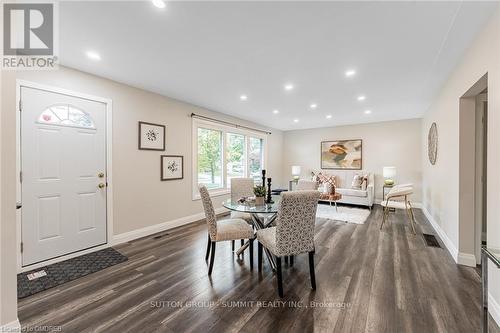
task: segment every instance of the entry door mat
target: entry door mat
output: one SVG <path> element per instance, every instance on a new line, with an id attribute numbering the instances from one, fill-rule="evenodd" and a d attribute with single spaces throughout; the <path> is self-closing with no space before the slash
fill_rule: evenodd
<path id="1" fill-rule="evenodd" d="M 102 250 L 94 252 L 43 267 L 30 271 L 18 274 L 17 277 L 17 291 L 18 299 L 24 298 L 54 287 L 56 287 L 65 283 L 99 271 L 117 264 L 127 261 L 128 258 L 112 248 L 107 248 Z M 38 273 L 34 276 L 41 276 L 31 280 L 28 278 L 29 274 Z M 46 274 L 40 273 L 43 270 Z"/>

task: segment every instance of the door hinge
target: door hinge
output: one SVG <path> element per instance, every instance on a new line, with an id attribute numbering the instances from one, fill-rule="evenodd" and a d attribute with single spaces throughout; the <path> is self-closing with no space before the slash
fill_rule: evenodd
<path id="1" fill-rule="evenodd" d="M 22 111 L 22 102 L 23 101 L 19 100 L 19 111 Z"/>
<path id="2" fill-rule="evenodd" d="M 23 243 L 24 242 L 21 242 L 20 247 L 21 253 L 23 253 L 24 248 Z"/>
<path id="3" fill-rule="evenodd" d="M 23 180 L 23 175 L 22 171 L 20 171 L 19 177 L 20 179 L 21 184 Z"/>

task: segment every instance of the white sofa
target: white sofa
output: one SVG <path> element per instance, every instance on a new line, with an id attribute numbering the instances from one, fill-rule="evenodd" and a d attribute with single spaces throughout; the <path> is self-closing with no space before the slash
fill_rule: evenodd
<path id="1" fill-rule="evenodd" d="M 320 173 L 328 175 L 335 176 L 336 188 L 336 192 L 342 194 L 342 199 L 337 202 L 339 203 L 362 205 L 371 208 L 374 203 L 374 177 L 373 173 L 365 172 L 361 170 L 333 170 L 329 171 L 323 169 Z M 368 180 L 366 190 L 358 189 L 353 189 L 351 188 L 353 178 L 355 174 L 360 175 L 368 175 Z M 320 172 L 313 172 L 316 174 Z"/>

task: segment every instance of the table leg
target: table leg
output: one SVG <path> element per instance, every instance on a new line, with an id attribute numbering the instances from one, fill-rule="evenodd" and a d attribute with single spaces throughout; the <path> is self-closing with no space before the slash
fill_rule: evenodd
<path id="1" fill-rule="evenodd" d="M 255 229 L 258 230 L 263 229 L 269 226 L 275 219 L 277 215 L 278 214 L 273 214 L 265 223 L 263 219 L 259 218 L 257 214 L 251 214 L 253 223 L 254 223 Z M 264 252 L 266 255 L 273 271 L 277 270 L 276 269 L 276 264 L 274 260 L 274 257 L 270 251 L 264 247 Z"/>

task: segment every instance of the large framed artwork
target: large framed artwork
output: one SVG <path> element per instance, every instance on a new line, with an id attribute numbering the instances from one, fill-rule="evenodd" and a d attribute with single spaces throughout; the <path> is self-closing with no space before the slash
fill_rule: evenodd
<path id="1" fill-rule="evenodd" d="M 183 179 L 183 156 L 173 155 L 161 155 L 161 181 L 176 180 Z"/>
<path id="2" fill-rule="evenodd" d="M 138 131 L 139 135 L 138 142 L 138 150 L 150 150 L 165 151 L 165 133 L 166 127 L 163 125 L 156 124 L 145 122 L 140 121 Z"/>
<path id="3" fill-rule="evenodd" d="M 362 139 L 356 139 L 354 140 L 348 140 L 326 141 L 321 142 L 321 169 L 345 169 L 358 170 L 362 169 Z"/>

